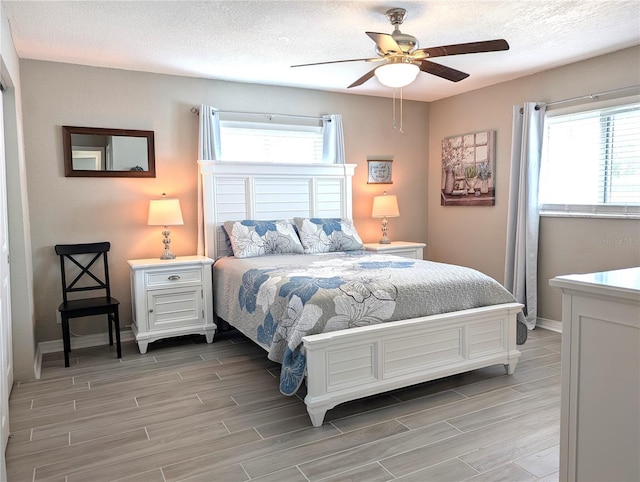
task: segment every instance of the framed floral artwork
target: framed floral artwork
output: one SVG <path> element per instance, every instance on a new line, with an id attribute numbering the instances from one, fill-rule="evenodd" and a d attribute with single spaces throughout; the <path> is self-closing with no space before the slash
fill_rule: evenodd
<path id="1" fill-rule="evenodd" d="M 368 160 L 368 184 L 392 184 L 392 160 Z"/>
<path id="2" fill-rule="evenodd" d="M 441 190 L 441 205 L 446 206 L 456 205 L 477 206 L 490 206 L 495 205 L 495 131 L 481 131 L 448 137 L 442 139 L 442 167 Z"/>

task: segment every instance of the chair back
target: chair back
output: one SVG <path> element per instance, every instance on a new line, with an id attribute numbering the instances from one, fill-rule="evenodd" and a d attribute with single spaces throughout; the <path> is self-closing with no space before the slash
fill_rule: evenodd
<path id="1" fill-rule="evenodd" d="M 111 299 L 107 253 L 110 249 L 110 242 L 101 242 L 97 243 L 55 245 L 55 253 L 60 256 L 60 261 L 63 301 L 67 305 L 69 293 L 103 290 L 107 298 Z"/>

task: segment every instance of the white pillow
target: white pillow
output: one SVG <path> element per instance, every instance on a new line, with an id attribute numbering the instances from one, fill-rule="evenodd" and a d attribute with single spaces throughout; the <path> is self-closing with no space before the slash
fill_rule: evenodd
<path id="1" fill-rule="evenodd" d="M 238 258 L 244 258 L 275 254 L 297 253 L 301 255 L 304 251 L 294 227 L 290 220 L 263 221 L 259 220 L 245 220 L 241 221 L 228 221 L 224 223 L 225 230 L 228 234 L 234 256 Z"/>
<path id="2" fill-rule="evenodd" d="M 294 221 L 296 225 L 305 254 L 360 250 L 363 249 L 363 243 L 356 230 L 351 219 L 343 218 L 303 218 L 295 217 Z"/>

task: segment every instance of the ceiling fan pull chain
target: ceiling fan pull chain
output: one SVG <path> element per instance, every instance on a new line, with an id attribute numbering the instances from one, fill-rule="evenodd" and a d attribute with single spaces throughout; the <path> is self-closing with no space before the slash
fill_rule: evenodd
<path id="1" fill-rule="evenodd" d="M 397 90 L 393 89 L 392 112 L 393 110 L 393 129 L 395 130 L 397 126 L 396 121 L 396 91 Z"/>
<path id="2" fill-rule="evenodd" d="M 402 134 L 404 134 L 403 125 L 403 90 L 404 89 L 400 88 L 400 128 L 399 132 Z"/>

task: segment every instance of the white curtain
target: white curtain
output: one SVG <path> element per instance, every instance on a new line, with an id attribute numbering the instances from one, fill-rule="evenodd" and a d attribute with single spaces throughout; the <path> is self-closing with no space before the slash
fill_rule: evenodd
<path id="1" fill-rule="evenodd" d="M 220 160 L 221 158 L 219 115 L 212 106 L 205 105 L 201 105 L 199 112 L 199 132 L 198 155 L 198 160 Z M 198 172 L 198 204 L 197 208 L 198 216 L 198 237 L 197 252 L 200 256 L 205 254 L 205 250 L 204 233 L 205 229 L 204 222 L 204 204 L 203 195 L 202 176 Z"/>
<path id="2" fill-rule="evenodd" d="M 323 128 L 323 161 L 328 163 L 345 164 L 344 136 L 343 132 L 342 117 L 340 114 L 334 114 L 332 115 L 324 115 L 322 120 Z"/>
<path id="3" fill-rule="evenodd" d="M 521 106 L 514 106 L 513 115 L 512 148 L 507 237 L 505 268 L 505 287 L 514 294 L 517 300 L 525 305 L 526 324 L 529 329 L 535 328 L 537 313 L 537 264 L 539 223 L 538 188 L 543 136 L 545 105 L 538 103 L 529 102 Z"/>
<path id="4" fill-rule="evenodd" d="M 198 158 L 201 160 L 220 160 L 221 156 L 220 139 L 220 126 L 219 115 L 213 107 L 206 105 L 201 105 L 199 112 L 199 143 Z"/>

